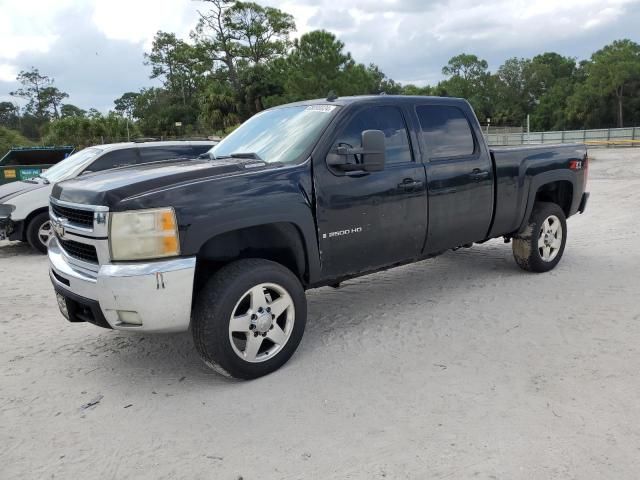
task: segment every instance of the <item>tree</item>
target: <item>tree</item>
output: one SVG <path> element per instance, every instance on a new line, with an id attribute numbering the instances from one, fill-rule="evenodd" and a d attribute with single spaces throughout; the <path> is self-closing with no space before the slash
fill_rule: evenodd
<path id="1" fill-rule="evenodd" d="M 33 115 L 37 118 L 43 120 L 51 118 L 59 118 L 59 110 L 62 100 L 68 97 L 67 93 L 61 91 L 53 85 L 54 80 L 48 76 L 40 74 L 39 69 L 33 68 L 29 71 L 21 71 L 16 78 L 22 84 L 22 88 L 10 93 L 10 95 L 25 99 L 28 103 L 25 107 L 25 112 Z"/>
<path id="2" fill-rule="evenodd" d="M 295 30 L 295 24 L 293 16 L 276 8 L 264 7 L 253 2 L 237 2 L 227 10 L 225 18 L 236 44 L 235 49 L 237 56 L 258 64 L 284 54 L 290 45 L 289 34 Z"/>
<path id="3" fill-rule="evenodd" d="M 296 27 L 292 16 L 275 8 L 262 6 L 256 3 L 224 0 L 200 0 L 210 5 L 211 10 L 205 13 L 199 12 L 200 19 L 191 37 L 207 51 L 211 62 L 212 73 L 217 73 L 221 64 L 236 93 L 241 91 L 239 68 L 265 63 L 285 54 L 290 44 L 288 36 Z"/>
<path id="4" fill-rule="evenodd" d="M 492 103 L 494 107 L 491 113 L 491 117 L 497 124 L 501 123 L 509 125 L 517 125 L 521 124 L 526 116 L 531 110 L 531 99 L 527 87 L 527 83 L 525 78 L 525 74 L 529 61 L 521 58 L 512 58 L 507 60 L 500 66 L 496 74 L 491 81 L 491 87 L 493 90 L 490 95 L 494 100 Z"/>
<path id="5" fill-rule="evenodd" d="M 19 125 L 19 111 L 18 107 L 14 104 L 8 101 L 0 102 L 0 126 L 2 126 L 11 129 L 16 129 Z"/>
<path id="6" fill-rule="evenodd" d="M 126 92 L 120 97 L 114 100 L 115 107 L 115 111 L 119 114 L 131 120 L 134 116 L 134 112 L 136 107 L 136 103 L 138 98 L 141 94 L 136 92 Z"/>
<path id="7" fill-rule="evenodd" d="M 291 101 L 312 98 L 324 97 L 331 91 L 340 96 L 373 93 L 379 93 L 385 78 L 384 74 L 374 64 L 367 67 L 354 61 L 349 52 L 344 52 L 344 43 L 337 39 L 333 34 L 323 30 L 308 32 L 294 41 L 293 49 L 286 58 L 274 63 L 273 67 L 284 88 L 284 94 L 275 101 Z"/>
<path id="8" fill-rule="evenodd" d="M 587 95 L 598 95 L 602 97 L 610 97 L 615 101 L 617 124 L 621 129 L 624 125 L 624 110 L 625 98 L 633 97 L 632 93 L 637 94 L 640 83 L 640 45 L 630 40 L 617 40 L 592 54 L 590 62 L 585 63 L 586 81 L 582 87 L 588 91 Z"/>
<path id="9" fill-rule="evenodd" d="M 237 91 L 240 87 L 236 68 L 237 46 L 237 40 L 236 33 L 230 25 L 228 20 L 229 16 L 228 12 L 232 6 L 234 2 L 227 0 L 200 0 L 210 5 L 211 10 L 205 13 L 198 11 L 200 18 L 192 37 L 205 48 L 208 52 L 212 61 L 212 69 L 216 70 L 216 63 L 221 63 L 226 67 L 227 73 L 230 81 Z"/>
<path id="10" fill-rule="evenodd" d="M 525 66 L 523 73 L 525 85 L 524 90 L 528 96 L 531 113 L 531 127 L 535 130 L 566 129 L 571 127 L 567 114 L 567 103 L 580 79 L 575 58 L 562 56 L 554 52 L 547 52 L 532 58 Z"/>
<path id="11" fill-rule="evenodd" d="M 56 87 L 52 86 L 48 86 L 41 90 L 41 100 L 45 110 L 46 114 L 50 117 L 56 118 L 60 118 L 60 108 L 62 100 L 70 96 L 66 93 L 61 91 Z"/>
<path id="12" fill-rule="evenodd" d="M 481 60 L 475 55 L 473 55 L 462 53 L 450 59 L 447 65 L 442 68 L 442 73 L 447 76 L 455 77 L 459 77 L 468 82 L 474 82 L 485 75 L 486 75 L 488 67 L 486 60 Z"/>
<path id="13" fill-rule="evenodd" d="M 160 31 L 154 36 L 151 53 L 145 53 L 145 63 L 152 66 L 152 73 L 150 78 L 162 78 L 166 88 L 181 99 L 184 106 L 196 91 L 208 68 L 205 50 L 197 46 L 193 46 L 177 38 L 175 34 Z"/>
<path id="14" fill-rule="evenodd" d="M 21 70 L 16 79 L 23 86 L 17 90 L 9 93 L 10 95 L 28 100 L 25 108 L 26 112 L 41 118 L 45 117 L 47 105 L 43 100 L 43 90 L 52 85 L 53 80 L 45 75 L 41 75 L 38 69 L 32 67 L 30 71 Z"/>
<path id="15" fill-rule="evenodd" d="M 485 118 L 492 113 L 493 104 L 489 90 L 492 88 L 492 80 L 488 70 L 488 65 L 486 61 L 478 58 L 478 56 L 463 53 L 450 59 L 447 65 L 442 69 L 442 73 L 450 78 L 439 83 L 436 89 L 436 93 L 440 95 L 466 98 L 472 104 L 480 118 Z"/>
<path id="16" fill-rule="evenodd" d="M 60 109 L 60 118 L 75 117 L 83 117 L 86 115 L 86 111 L 74 105 L 70 104 L 63 104 Z"/>

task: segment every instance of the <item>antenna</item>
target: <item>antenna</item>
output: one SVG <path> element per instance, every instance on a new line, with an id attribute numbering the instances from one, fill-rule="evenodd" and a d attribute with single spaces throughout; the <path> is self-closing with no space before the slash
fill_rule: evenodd
<path id="1" fill-rule="evenodd" d="M 329 91 L 327 98 L 326 99 L 326 100 L 332 102 L 339 98 L 333 90 Z"/>

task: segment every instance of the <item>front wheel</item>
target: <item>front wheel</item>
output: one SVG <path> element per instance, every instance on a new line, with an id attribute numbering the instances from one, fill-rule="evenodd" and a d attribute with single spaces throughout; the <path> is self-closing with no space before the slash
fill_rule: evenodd
<path id="1" fill-rule="evenodd" d="M 28 223 L 26 233 L 26 238 L 28 242 L 33 248 L 42 253 L 46 253 L 47 251 L 49 241 L 53 232 L 48 212 L 44 212 L 37 215 Z"/>
<path id="2" fill-rule="evenodd" d="M 565 215 L 561 207 L 555 203 L 543 202 L 538 202 L 534 207 L 527 227 L 523 233 L 513 239 L 513 254 L 517 264 L 524 270 L 535 272 L 546 272 L 554 268 L 559 262 L 564 252 L 567 236 L 567 228 Z"/>
<path id="3" fill-rule="evenodd" d="M 302 338 L 306 321 L 306 300 L 304 290 L 300 282 L 292 272 L 278 263 L 260 259 L 247 259 L 234 262 L 220 269 L 205 285 L 196 298 L 193 314 L 192 329 L 195 346 L 204 362 L 219 373 L 238 378 L 251 379 L 271 373 L 288 361 L 295 351 Z"/>

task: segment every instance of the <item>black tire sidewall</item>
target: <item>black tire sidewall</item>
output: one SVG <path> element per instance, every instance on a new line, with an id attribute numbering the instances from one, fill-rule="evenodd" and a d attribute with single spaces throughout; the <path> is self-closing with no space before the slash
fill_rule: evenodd
<path id="1" fill-rule="evenodd" d="M 566 218 L 564 212 L 560 206 L 554 203 L 548 203 L 540 203 L 535 207 L 531 217 L 530 225 L 532 228 L 530 241 L 531 243 L 531 253 L 529 261 L 533 271 L 540 272 L 544 272 L 552 270 L 560 261 L 563 255 L 567 239 L 567 227 Z M 554 215 L 560 220 L 562 230 L 562 236 L 561 245 L 557 255 L 552 261 L 548 262 L 543 260 L 539 252 L 538 243 L 539 232 L 543 223 L 548 217 Z"/>
<path id="2" fill-rule="evenodd" d="M 306 321 L 306 297 L 301 284 L 292 272 L 277 263 L 265 260 L 252 259 L 238 261 L 223 268 L 210 279 L 199 293 L 196 299 L 193 312 L 192 331 L 196 347 L 204 361 L 215 369 L 236 378 L 249 379 L 260 377 L 276 370 L 286 363 L 296 350 L 304 333 Z M 229 338 L 229 323 L 232 312 L 240 298 L 252 287 L 262 283 L 276 283 L 286 290 L 292 299 L 295 311 L 295 320 L 292 334 L 283 348 L 271 359 L 258 363 L 247 362 L 241 359 L 232 348 Z"/>
<path id="3" fill-rule="evenodd" d="M 32 247 L 38 251 L 43 254 L 47 252 L 47 247 L 43 245 L 39 238 L 38 233 L 40 229 L 43 224 L 50 220 L 48 212 L 43 212 L 38 214 L 30 220 L 27 226 L 26 234 L 26 238 L 28 242 Z"/>

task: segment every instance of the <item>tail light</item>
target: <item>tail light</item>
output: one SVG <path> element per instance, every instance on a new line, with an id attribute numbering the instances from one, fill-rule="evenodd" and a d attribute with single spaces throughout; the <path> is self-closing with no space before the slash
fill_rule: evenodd
<path id="1" fill-rule="evenodd" d="M 583 192 L 586 191 L 588 175 L 589 171 L 589 161 L 588 154 L 589 153 L 585 152 L 583 163 L 583 168 L 584 172 L 583 177 Z"/>

